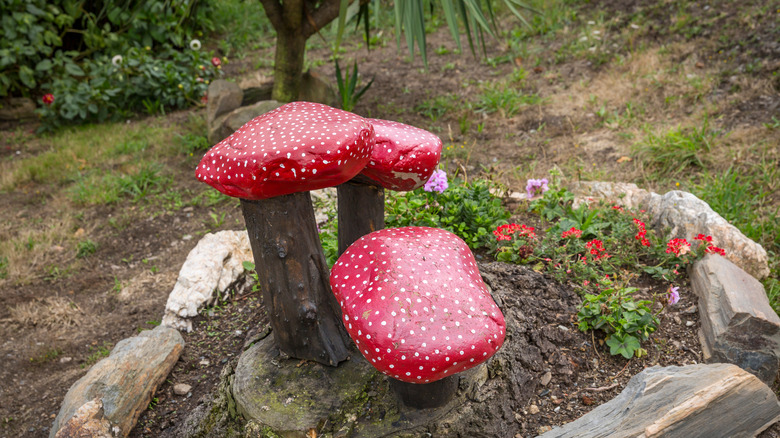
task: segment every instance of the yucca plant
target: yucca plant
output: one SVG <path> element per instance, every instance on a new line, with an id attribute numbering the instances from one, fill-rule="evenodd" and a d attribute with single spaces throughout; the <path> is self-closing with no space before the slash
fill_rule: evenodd
<path id="1" fill-rule="evenodd" d="M 276 32 L 277 38 L 274 66 L 274 87 L 272 91 L 272 99 L 287 102 L 297 99 L 303 69 L 306 40 L 338 17 L 336 52 L 349 16 L 357 17 L 358 23 L 363 20 L 366 32 L 370 32 L 369 25 L 370 8 L 375 10 L 382 6 L 378 0 L 305 0 L 299 1 L 259 0 Z M 396 34 L 399 46 L 402 33 L 412 57 L 416 46 L 427 66 L 427 53 L 425 37 L 425 11 L 430 10 L 437 4 L 441 7 L 452 35 L 460 48 L 461 22 L 464 27 L 471 50 L 476 54 L 476 47 L 485 48 L 485 34 L 494 35 L 496 27 L 493 0 L 394 0 Z M 527 24 L 518 9 L 533 10 L 520 0 L 503 0 L 503 4 L 519 19 Z"/>
<path id="2" fill-rule="evenodd" d="M 374 82 L 374 77 L 365 86 L 358 90 L 357 88 L 358 80 L 358 69 L 356 60 L 353 64 L 353 70 L 351 76 L 347 68 L 343 77 L 342 75 L 338 60 L 335 60 L 335 70 L 338 89 L 341 101 L 341 108 L 346 111 L 352 111 L 359 100 L 362 96 Z"/>

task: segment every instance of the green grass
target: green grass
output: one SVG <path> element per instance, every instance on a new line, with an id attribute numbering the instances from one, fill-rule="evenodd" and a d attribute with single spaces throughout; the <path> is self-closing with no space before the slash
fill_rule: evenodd
<path id="1" fill-rule="evenodd" d="M 694 185 L 692 192 L 710 205 L 713 210 L 717 212 L 749 238 L 761 244 L 769 255 L 770 276 L 762 281 L 770 303 L 775 311 L 780 315 L 780 240 L 780 208 L 771 205 L 771 196 L 780 183 L 780 175 L 773 165 L 769 171 L 760 161 L 744 169 L 729 168 L 724 174 L 705 173 L 699 184 Z"/>
<path id="2" fill-rule="evenodd" d="M 700 126 L 687 128 L 678 127 L 661 134 L 654 133 L 649 125 L 645 127 L 646 138 L 633 146 L 633 155 L 640 160 L 647 171 L 649 171 L 653 179 L 668 178 L 676 177 L 684 171 L 694 168 L 703 169 L 707 167 L 706 155 L 711 151 L 713 146 L 718 141 L 718 132 L 709 128 L 709 124 L 706 120 Z"/>
<path id="3" fill-rule="evenodd" d="M 537 104 L 541 102 L 541 98 L 535 94 L 525 94 L 520 90 L 503 84 L 491 83 L 487 83 L 483 88 L 482 92 L 476 97 L 476 101 L 473 106 L 476 111 L 487 113 L 493 113 L 497 112 L 506 118 L 514 116 L 525 106 Z"/>
<path id="4" fill-rule="evenodd" d="M 438 96 L 431 99 L 427 99 L 423 101 L 414 108 L 420 115 L 427 117 L 432 121 L 437 121 L 438 119 L 456 108 L 458 101 L 458 97 L 452 94 L 446 94 L 448 95 Z"/>
<path id="5" fill-rule="evenodd" d="M 97 251 L 97 243 L 89 239 L 81 241 L 77 244 L 77 252 L 76 256 L 79 258 L 85 258 L 93 254 Z"/>

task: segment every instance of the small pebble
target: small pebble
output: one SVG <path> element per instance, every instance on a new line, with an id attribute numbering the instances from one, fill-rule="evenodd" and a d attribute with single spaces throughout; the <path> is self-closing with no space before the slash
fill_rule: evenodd
<path id="1" fill-rule="evenodd" d="M 545 386 L 550 383 L 552 377 L 551 372 L 548 371 L 542 376 L 540 382 L 542 386 Z"/>
<path id="2" fill-rule="evenodd" d="M 173 390 L 174 394 L 181 396 L 186 395 L 190 392 L 192 388 L 191 385 L 180 383 L 179 384 L 175 384 Z"/>
<path id="3" fill-rule="evenodd" d="M 539 407 L 534 404 L 531 404 L 528 410 L 529 414 L 534 415 L 539 413 Z"/>
<path id="4" fill-rule="evenodd" d="M 685 325 L 688 327 L 690 327 L 696 324 L 695 323 L 694 321 L 686 321 Z"/>

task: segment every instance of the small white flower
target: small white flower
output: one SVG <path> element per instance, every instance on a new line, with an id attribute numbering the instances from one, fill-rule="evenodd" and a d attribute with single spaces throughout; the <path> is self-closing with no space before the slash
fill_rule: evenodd
<path id="1" fill-rule="evenodd" d="M 115 67 L 119 67 L 122 63 L 123 61 L 123 57 L 120 55 L 115 55 L 112 59 L 112 63 Z"/>
<path id="2" fill-rule="evenodd" d="M 190 48 L 193 50 L 199 50 L 201 47 L 201 43 L 198 39 L 194 39 L 190 41 Z"/>

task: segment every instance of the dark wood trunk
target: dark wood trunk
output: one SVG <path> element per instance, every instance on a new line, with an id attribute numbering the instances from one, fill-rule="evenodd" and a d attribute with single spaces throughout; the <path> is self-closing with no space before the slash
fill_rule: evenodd
<path id="1" fill-rule="evenodd" d="M 337 186 L 338 210 L 338 251 L 339 255 L 343 254 L 349 246 L 362 236 L 384 228 L 384 189 L 365 177 L 359 175 L 348 182 Z"/>
<path id="2" fill-rule="evenodd" d="M 324 364 L 334 366 L 347 358 L 349 341 L 341 319 L 341 312 L 329 284 L 329 271 L 317 232 L 313 209 L 309 192 L 303 192 L 257 201 L 240 200 L 243 210 L 265 307 L 268 313 L 276 342 L 282 352 L 294 358 L 311 360 Z"/>
<path id="3" fill-rule="evenodd" d="M 390 378 L 390 382 L 391 386 L 403 403 L 408 407 L 420 409 L 436 408 L 444 405 L 452 399 L 457 391 L 460 377 L 456 375 L 452 375 L 427 384 L 421 384 L 409 383 Z"/>

